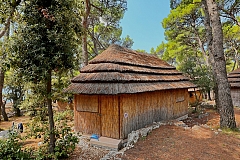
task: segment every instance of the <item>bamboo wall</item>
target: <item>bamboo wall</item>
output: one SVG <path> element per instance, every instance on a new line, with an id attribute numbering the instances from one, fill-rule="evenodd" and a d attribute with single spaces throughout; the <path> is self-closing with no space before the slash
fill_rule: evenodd
<path id="1" fill-rule="evenodd" d="M 74 112 L 74 123 L 75 131 L 79 132 L 78 131 L 89 134 L 96 134 L 100 135 L 101 133 L 100 118 L 99 109 L 99 104 L 95 104 L 98 99 L 98 96 L 79 95 L 75 95 L 74 98 L 74 105 L 75 103 Z M 87 102 L 93 102 L 88 104 L 90 105 L 87 105 Z"/>
<path id="2" fill-rule="evenodd" d="M 235 106 L 240 107 L 240 88 L 231 88 L 231 95 L 234 107 Z"/>
<path id="3" fill-rule="evenodd" d="M 107 95 L 103 96 L 99 96 L 100 98 L 99 100 L 101 108 L 100 115 L 101 113 L 101 134 L 102 136 L 114 138 L 118 139 L 120 138 L 119 127 L 120 129 L 119 112 L 119 105 L 118 96 L 116 95 Z"/>
<path id="4" fill-rule="evenodd" d="M 114 138 L 118 139 L 120 138 L 119 127 L 120 129 L 119 116 L 119 105 L 118 96 L 114 95 L 75 95 L 74 99 L 75 103 L 74 118 L 75 130 L 78 131 L 89 134 L 97 134 L 102 136 Z"/>
<path id="5" fill-rule="evenodd" d="M 75 103 L 74 112 L 75 110 L 75 130 L 90 134 L 97 134 L 103 136 L 119 139 L 127 138 L 127 136 L 131 131 L 139 129 L 158 121 L 170 119 L 179 117 L 183 115 L 187 114 L 188 105 L 188 101 L 189 97 L 187 89 L 183 89 L 179 90 L 170 90 L 151 92 L 132 94 L 110 95 L 75 95 L 74 101 Z"/>
<path id="6" fill-rule="evenodd" d="M 187 89 L 182 89 L 180 90 L 169 90 L 152 92 L 135 94 L 125 94 L 121 96 L 121 104 L 122 112 L 121 110 L 122 116 L 121 137 L 122 139 L 127 138 L 127 136 L 131 131 L 139 129 L 151 124 L 162 120 L 166 120 L 179 117 L 187 114 L 188 106 L 188 99 L 189 97 Z"/>

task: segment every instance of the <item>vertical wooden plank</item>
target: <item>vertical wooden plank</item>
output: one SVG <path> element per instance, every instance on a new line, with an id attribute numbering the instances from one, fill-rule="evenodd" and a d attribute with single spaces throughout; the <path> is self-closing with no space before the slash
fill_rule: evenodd
<path id="1" fill-rule="evenodd" d="M 101 96 L 101 130 L 102 136 L 104 136 L 118 139 L 120 138 L 119 131 L 119 114 L 118 97 L 115 95 L 107 95 L 105 96 Z"/>

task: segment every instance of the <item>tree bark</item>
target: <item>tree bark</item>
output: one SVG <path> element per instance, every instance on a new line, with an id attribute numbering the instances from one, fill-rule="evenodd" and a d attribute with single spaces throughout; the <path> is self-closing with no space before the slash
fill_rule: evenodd
<path id="1" fill-rule="evenodd" d="M 83 34 L 82 37 L 82 46 L 83 62 L 83 66 L 89 65 L 88 64 L 88 57 L 87 42 L 87 37 L 88 21 L 88 17 L 90 13 L 90 7 L 91 9 L 90 0 L 85 0 L 84 2 L 85 8 L 85 12 L 82 19 Z"/>
<path id="2" fill-rule="evenodd" d="M 50 139 L 49 146 L 49 151 L 50 153 L 54 153 L 55 144 L 55 140 L 54 125 L 53 113 L 52 106 L 51 91 L 51 70 L 48 70 L 47 83 L 47 104 L 48 108 L 49 122 Z"/>
<path id="3" fill-rule="evenodd" d="M 230 92 L 230 86 L 227 77 L 226 67 L 226 63 L 224 55 L 223 44 L 223 33 L 220 19 L 218 11 L 217 4 L 214 0 L 206 0 L 207 7 L 209 15 L 212 33 L 212 51 L 211 53 L 213 57 L 215 63 L 216 64 L 211 67 L 213 67 L 216 75 L 217 91 L 219 104 L 217 104 L 218 106 L 219 111 L 220 115 L 220 127 L 223 128 L 236 128 L 236 124 L 235 120 L 234 111 L 232 100 Z"/>
<path id="4" fill-rule="evenodd" d="M 8 117 L 5 110 L 6 101 L 5 100 L 2 104 L 2 114 L 4 121 L 8 121 Z"/>
<path id="5" fill-rule="evenodd" d="M 14 107 L 15 115 L 16 117 L 20 117 L 21 116 L 21 112 L 19 108 L 18 107 Z"/>
<path id="6" fill-rule="evenodd" d="M 2 89 L 3 91 L 4 81 L 4 74 L 5 74 L 2 68 L 0 66 L 0 121 L 1 119 L 1 114 L 3 117 L 4 121 L 8 121 L 8 119 L 5 108 L 5 102 L 3 102 Z"/>
<path id="7" fill-rule="evenodd" d="M 4 75 L 2 70 L 0 66 L 0 121 L 1 121 L 2 107 L 3 103 L 2 98 L 3 100 L 2 93 L 4 81 Z"/>
<path id="8" fill-rule="evenodd" d="M 217 108 L 219 106 L 218 93 L 216 78 L 214 77 L 218 76 L 216 74 L 214 65 L 215 65 L 214 59 L 212 51 L 212 45 L 213 39 L 212 30 L 210 22 L 210 18 L 209 14 L 206 0 L 202 0 L 202 4 L 203 10 L 205 14 L 204 20 L 204 24 L 206 29 L 207 45 L 209 56 L 209 64 L 210 64 L 213 76 L 214 87 L 213 89 L 214 93 L 214 97 Z M 209 96 L 210 98 L 210 95 Z"/>

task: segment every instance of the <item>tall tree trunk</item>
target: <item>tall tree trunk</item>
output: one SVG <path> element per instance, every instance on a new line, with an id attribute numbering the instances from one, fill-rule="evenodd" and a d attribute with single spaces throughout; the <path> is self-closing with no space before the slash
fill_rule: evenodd
<path id="1" fill-rule="evenodd" d="M 55 144 L 55 140 L 54 125 L 53 113 L 52 106 L 51 91 L 51 70 L 48 70 L 47 83 L 47 104 L 48 108 L 49 122 L 50 137 L 49 150 L 50 153 L 54 153 Z"/>
<path id="2" fill-rule="evenodd" d="M 4 75 L 2 70 L 0 66 L 0 121 L 1 121 L 2 107 L 3 103 L 2 98 L 3 100 L 2 93 L 4 81 Z"/>
<path id="3" fill-rule="evenodd" d="M 84 2 L 85 8 L 85 12 L 82 19 L 83 34 L 82 37 L 82 46 L 83 62 L 83 66 L 89 65 L 88 64 L 88 57 L 87 42 L 87 38 L 88 22 L 88 17 L 90 13 L 91 4 L 90 6 L 90 0 L 85 0 Z"/>
<path id="4" fill-rule="evenodd" d="M 214 96 L 215 101 L 217 108 L 219 105 L 219 99 L 217 86 L 217 82 L 215 77 L 217 76 L 216 73 L 214 65 L 215 65 L 214 59 L 212 51 L 212 44 L 213 40 L 212 29 L 210 24 L 210 20 L 207 4 L 206 0 L 202 0 L 203 5 L 202 5 L 204 13 L 205 13 L 204 24 L 206 29 L 207 45 L 209 56 L 209 63 L 211 66 L 211 68 L 213 76 L 214 88 L 213 86 Z"/>
<path id="5" fill-rule="evenodd" d="M 206 0 L 207 4 L 208 11 L 210 19 L 210 23 L 212 28 L 212 35 L 213 39 L 212 44 L 212 54 L 214 59 L 215 65 L 213 65 L 214 70 L 216 74 L 217 89 L 218 93 L 219 106 L 218 107 L 220 115 L 220 127 L 223 128 L 236 128 L 236 124 L 235 120 L 234 111 L 232 100 L 230 92 L 230 86 L 228 82 L 226 68 L 226 63 L 224 55 L 223 44 L 223 33 L 220 19 L 218 11 L 217 4 L 214 0 Z"/>
<path id="6" fill-rule="evenodd" d="M 207 91 L 208 99 L 209 100 L 211 101 L 212 99 L 211 98 L 211 94 L 210 90 Z"/>
<path id="7" fill-rule="evenodd" d="M 5 100 L 2 104 L 2 114 L 4 121 L 8 121 L 8 117 L 5 110 L 6 102 Z"/>
<path id="8" fill-rule="evenodd" d="M 1 119 L 1 114 L 3 117 L 4 121 L 8 121 L 8 119 L 5 108 L 5 102 L 3 102 L 3 98 L 2 93 L 4 82 L 4 74 L 5 74 L 2 68 L 0 66 L 0 121 Z"/>

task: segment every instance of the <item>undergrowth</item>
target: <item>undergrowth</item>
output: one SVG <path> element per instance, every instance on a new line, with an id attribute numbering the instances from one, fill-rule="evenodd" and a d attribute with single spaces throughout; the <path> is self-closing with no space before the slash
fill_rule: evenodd
<path id="1" fill-rule="evenodd" d="M 74 135 L 69 125 L 73 120 L 73 110 L 67 110 L 62 112 L 57 112 L 54 114 L 55 128 L 55 136 L 56 140 L 55 145 L 54 154 L 49 154 L 48 149 L 49 141 L 49 137 L 50 133 L 48 125 L 48 120 L 43 120 L 41 116 L 37 116 L 33 117 L 31 121 L 26 125 L 25 133 L 27 133 L 27 135 L 23 137 L 16 131 L 10 130 L 7 138 L 0 140 L 0 159 L 6 160 L 17 159 L 27 159 L 32 160 L 30 159 L 38 160 L 59 159 L 66 158 L 74 151 L 75 147 L 78 142 L 78 137 Z M 37 149 L 33 149 L 24 147 L 24 139 L 28 139 L 30 138 L 41 139 L 42 141 Z"/>

